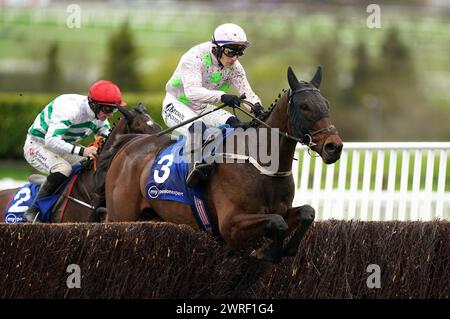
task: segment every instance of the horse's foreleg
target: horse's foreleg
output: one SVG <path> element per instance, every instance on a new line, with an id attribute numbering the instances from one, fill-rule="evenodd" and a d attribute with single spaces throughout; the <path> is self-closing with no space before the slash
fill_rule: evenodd
<path id="1" fill-rule="evenodd" d="M 142 211 L 139 206 L 142 198 L 138 188 L 129 187 L 125 187 L 119 184 L 120 185 L 114 185 L 110 190 L 108 189 L 110 196 L 106 198 L 106 210 L 102 212 L 106 212 L 105 222 L 120 222 L 137 221 Z M 126 185 L 126 182 L 123 183 Z M 132 183 L 127 184 L 131 185 Z"/>
<path id="2" fill-rule="evenodd" d="M 286 220 L 289 226 L 289 229 L 296 229 L 294 234 L 291 239 L 287 243 L 283 249 L 283 256 L 295 256 L 297 253 L 299 245 L 306 232 L 314 220 L 315 216 L 315 210 L 309 205 L 304 205 L 299 207 L 293 207 L 289 209 L 288 208 Z"/>
<path id="3" fill-rule="evenodd" d="M 252 255 L 260 259 L 275 263 L 277 263 L 281 260 L 282 254 L 283 242 L 288 230 L 288 226 L 282 217 L 276 214 L 237 214 L 230 219 L 228 236 L 226 236 L 222 233 L 226 241 L 233 247 L 238 247 L 242 245 L 242 243 L 251 241 L 265 236 L 273 241 L 269 244 L 262 247 L 254 251 Z"/>
<path id="4" fill-rule="evenodd" d="M 97 207 L 97 208 L 93 210 L 90 216 L 90 222 L 101 222 L 105 221 L 107 214 L 107 212 L 106 207 Z"/>

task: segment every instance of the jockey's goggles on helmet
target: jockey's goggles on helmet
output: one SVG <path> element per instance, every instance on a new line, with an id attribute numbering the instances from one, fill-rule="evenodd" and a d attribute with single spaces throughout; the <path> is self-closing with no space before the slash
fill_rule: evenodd
<path id="1" fill-rule="evenodd" d="M 104 113 L 113 113 L 118 111 L 118 108 L 114 106 L 106 105 L 99 105 L 99 110 L 103 112 Z"/>
<path id="2" fill-rule="evenodd" d="M 240 56 L 244 55 L 245 46 L 231 47 L 225 47 L 225 45 L 222 49 L 223 54 L 224 54 L 228 57 Z"/>

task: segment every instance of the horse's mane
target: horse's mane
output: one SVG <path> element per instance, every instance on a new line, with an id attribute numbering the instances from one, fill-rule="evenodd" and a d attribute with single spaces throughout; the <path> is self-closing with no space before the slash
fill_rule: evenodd
<path id="1" fill-rule="evenodd" d="M 125 134 L 117 137 L 115 142 L 109 150 L 100 154 L 98 158 L 97 170 L 94 175 L 96 187 L 96 192 L 103 200 L 105 189 L 105 180 L 106 174 L 112 161 L 114 157 L 121 148 L 128 142 L 132 139 L 138 136 L 142 136 L 142 134 Z"/>
<path id="2" fill-rule="evenodd" d="M 97 169 L 94 174 L 95 184 L 98 185 L 99 181 L 101 184 L 101 178 L 105 175 L 103 174 L 102 173 L 102 169 L 104 165 L 101 159 L 107 156 L 108 152 L 104 154 L 103 150 L 109 139 L 112 135 L 113 131 L 116 129 L 117 125 L 121 119 L 121 117 L 119 117 L 117 121 L 113 123 L 113 125 L 110 131 L 110 133 L 104 140 L 101 146 L 97 151 Z"/>
<path id="3" fill-rule="evenodd" d="M 110 151 L 104 151 L 104 148 L 108 141 L 111 137 L 115 129 L 117 129 L 118 124 L 123 117 L 119 117 L 114 123 L 108 135 L 97 152 L 97 168 L 94 174 L 94 182 L 96 186 L 95 192 L 103 198 L 104 194 L 105 178 L 106 172 L 109 167 L 110 158 L 110 152 L 113 148 L 115 144 L 110 148 Z"/>
<path id="4" fill-rule="evenodd" d="M 116 128 L 118 124 L 122 118 L 123 117 L 119 117 L 115 123 L 114 121 L 112 128 L 110 129 L 110 133 L 104 140 L 101 146 L 97 151 L 98 158 L 100 156 L 103 150 L 109 139 L 112 135 L 113 132 Z"/>
<path id="5" fill-rule="evenodd" d="M 98 161 L 98 166 L 96 174 L 100 175 L 104 175 L 109 167 L 111 162 L 113 158 L 121 147 L 129 141 L 134 138 L 138 136 L 141 136 L 143 134 L 125 134 L 117 137 L 116 140 L 111 148 L 106 152 L 104 152 L 99 156 Z"/>
<path id="6" fill-rule="evenodd" d="M 277 104 L 278 101 L 281 97 L 287 90 L 286 89 L 282 89 L 282 92 L 278 94 L 278 96 L 270 106 L 267 111 L 266 110 L 263 114 L 258 117 L 259 120 L 264 121 L 268 118 L 274 109 Z M 260 124 L 259 123 L 257 120 L 253 119 L 253 120 L 249 122 L 248 127 L 255 127 Z"/>

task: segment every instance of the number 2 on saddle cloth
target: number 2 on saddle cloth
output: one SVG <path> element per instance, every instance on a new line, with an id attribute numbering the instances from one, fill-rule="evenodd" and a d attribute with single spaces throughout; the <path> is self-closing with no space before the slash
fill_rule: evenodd
<path id="1" fill-rule="evenodd" d="M 33 202 L 38 193 L 41 186 L 38 184 L 28 183 L 17 190 L 12 196 L 8 204 L 4 213 L 4 223 L 21 223 L 23 219 L 23 215 L 28 209 Z M 63 183 L 55 194 L 41 199 L 34 204 L 39 208 L 40 212 L 39 219 L 43 222 L 50 222 L 52 209 L 55 204 L 68 183 L 71 183 L 76 176 L 82 169 L 82 165 L 78 164 L 73 167 L 70 177 Z"/>

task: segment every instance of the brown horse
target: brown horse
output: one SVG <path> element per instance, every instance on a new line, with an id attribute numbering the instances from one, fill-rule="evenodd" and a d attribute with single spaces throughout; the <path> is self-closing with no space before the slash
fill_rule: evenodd
<path id="1" fill-rule="evenodd" d="M 97 181 L 94 178 L 94 170 L 87 168 L 82 170 L 73 184 L 70 182 L 66 185 L 61 197 L 54 206 L 52 214 L 52 222 L 86 222 L 90 221 L 92 211 L 94 206 L 97 206 L 102 201 L 94 196 Z M 121 107 L 119 108 L 124 117 L 119 120 L 99 150 L 99 155 L 104 152 L 108 151 L 114 143 L 117 137 L 122 134 L 131 133 L 152 134 L 161 131 L 161 127 L 151 119 L 144 105 L 140 104 L 134 108 L 130 110 Z M 0 212 L 4 212 L 9 201 L 19 188 L 0 191 Z M 70 195 L 70 199 L 66 196 L 70 187 L 71 190 Z M 84 163 L 88 166 L 92 166 L 90 162 Z M 3 222 L 3 215 L 0 221 Z"/>
<path id="2" fill-rule="evenodd" d="M 252 163 L 216 163 L 215 172 L 203 188 L 207 210 L 215 229 L 232 248 L 240 248 L 245 244 L 265 237 L 270 240 L 252 253 L 253 257 L 272 262 L 279 262 L 282 256 L 296 255 L 300 241 L 315 217 L 315 210 L 309 205 L 292 207 L 294 192 L 294 182 L 291 170 L 297 142 L 301 141 L 319 154 L 325 163 L 330 164 L 336 162 L 340 157 L 343 145 L 339 136 L 329 117 L 329 103 L 321 94 L 319 88 L 322 77 L 322 69 L 320 65 L 311 82 L 298 81 L 292 69 L 288 67 L 288 79 L 290 90 L 283 93 L 280 98 L 261 118 L 264 124 L 253 121 L 256 131 L 269 126 L 283 132 L 279 137 L 279 176 L 261 173 Z M 152 136 L 123 137 L 110 151 L 110 165 L 105 177 L 106 191 L 107 222 L 126 221 L 134 221 L 140 219 L 141 214 L 147 210 L 152 210 L 164 221 L 198 227 L 192 211 L 189 205 L 177 202 L 147 199 L 145 187 L 154 161 L 159 152 L 172 143 L 169 137 L 164 135 L 160 137 Z M 284 245 L 285 238 L 292 234 L 290 238 Z"/>

